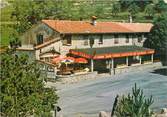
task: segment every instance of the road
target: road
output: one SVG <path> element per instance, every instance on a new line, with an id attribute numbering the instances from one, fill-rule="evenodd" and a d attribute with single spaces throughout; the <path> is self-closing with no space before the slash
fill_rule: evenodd
<path id="1" fill-rule="evenodd" d="M 81 81 L 81 82 L 74 84 L 69 84 L 59 85 L 57 86 L 58 94 L 60 98 L 58 104 L 62 109 L 61 114 L 62 112 L 65 117 L 98 117 L 98 113 L 102 110 L 107 111 L 111 111 L 114 99 L 117 94 L 121 95 L 126 94 L 130 92 L 135 83 L 137 83 L 137 86 L 142 88 L 144 90 L 144 94 L 148 97 L 152 95 L 154 99 L 154 103 L 152 106 L 152 110 L 157 110 L 164 107 L 167 107 L 167 67 L 159 69 L 153 70 L 148 70 L 138 71 L 131 73 L 126 73 L 105 78 L 101 78 L 94 80 Z"/>

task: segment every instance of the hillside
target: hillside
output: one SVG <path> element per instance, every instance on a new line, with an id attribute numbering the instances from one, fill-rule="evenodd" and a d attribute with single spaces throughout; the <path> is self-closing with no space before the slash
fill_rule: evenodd
<path id="1" fill-rule="evenodd" d="M 134 14 L 134 17 L 133 22 L 152 22 L 153 18 L 152 16 L 148 17 L 148 13 L 149 14 L 156 16 L 157 14 L 156 12 L 150 13 L 152 12 L 146 13 L 146 9 L 147 5 L 154 4 L 155 7 L 157 3 L 154 3 L 155 0 L 151 0 L 144 2 L 138 2 L 131 0 L 132 1 L 120 0 L 122 1 L 108 0 L 105 1 L 101 0 L 86 0 L 88 1 L 78 0 L 64 1 L 60 2 L 60 1 L 56 3 L 55 1 L 49 0 L 50 1 L 46 4 L 46 0 L 44 4 L 40 3 L 33 3 L 33 8 L 36 8 L 35 12 L 39 10 L 44 11 L 36 14 L 40 16 L 36 16 L 34 17 L 39 17 L 38 20 L 41 19 L 46 18 L 45 16 L 50 19 L 56 19 L 77 20 L 81 20 L 79 19 L 85 20 L 89 20 L 92 15 L 94 15 L 98 17 L 98 21 L 111 21 L 128 22 L 129 18 L 129 13 Z M 2 30 L 1 31 L 1 45 L 5 46 L 8 45 L 9 41 L 10 35 L 14 30 L 13 26 L 16 22 L 16 19 L 11 19 L 11 15 L 14 10 L 16 12 L 14 4 L 18 0 L 8 0 L 9 4 L 9 5 L 3 8 L 1 8 L 1 24 L 0 26 Z M 28 5 L 25 5 L 27 3 L 28 4 L 29 1 L 23 0 L 24 3 L 19 3 L 17 7 L 24 11 L 20 11 L 21 14 L 28 11 L 29 10 L 32 12 Z M 47 10 L 50 10 L 46 13 L 42 13 Z M 50 4 L 49 2 L 53 2 Z M 49 16 L 47 14 L 48 12 Z M 28 15 L 30 14 L 25 14 Z M 52 15 L 49 14 L 54 14 Z"/>

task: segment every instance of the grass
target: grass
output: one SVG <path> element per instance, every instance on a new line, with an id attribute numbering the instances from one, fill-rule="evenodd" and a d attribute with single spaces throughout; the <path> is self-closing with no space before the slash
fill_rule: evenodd
<path id="1" fill-rule="evenodd" d="M 9 6 L 5 6 L 7 7 L 1 9 L 1 18 L 0 27 L 1 31 L 0 29 L 1 38 L 0 43 L 2 48 L 2 46 L 7 46 L 9 43 L 10 39 L 10 35 L 13 31 L 14 29 L 12 28 L 12 24 L 16 23 L 15 22 L 15 20 L 13 19 L 11 19 L 11 14 L 13 10 L 13 8 L 11 4 Z"/>
<path id="2" fill-rule="evenodd" d="M 1 22 L 13 21 L 15 21 L 11 19 L 11 14 L 13 9 L 14 8 L 10 5 L 6 7 L 1 9 Z"/>
<path id="3" fill-rule="evenodd" d="M 1 31 L 0 29 L 1 39 L 1 46 L 7 46 L 9 44 L 10 38 L 10 33 L 13 32 L 14 28 L 13 30 L 12 25 L 6 24 L 2 24 L 0 25 Z"/>

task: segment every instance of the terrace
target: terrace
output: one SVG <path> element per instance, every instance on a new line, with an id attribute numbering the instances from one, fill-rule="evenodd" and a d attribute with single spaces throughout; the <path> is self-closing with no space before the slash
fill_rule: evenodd
<path id="1" fill-rule="evenodd" d="M 114 72 L 115 67 L 116 68 L 138 65 L 145 63 L 153 63 L 153 57 L 154 51 L 155 50 L 142 47 L 134 46 L 117 46 L 113 47 L 95 48 L 77 49 L 71 49 L 70 52 L 73 56 L 78 56 L 83 57 L 89 60 L 91 68 L 91 72 L 95 71 L 94 70 L 94 69 L 98 69 L 99 66 L 101 67 L 100 70 L 102 70 L 102 68 L 106 68 L 108 67 L 110 71 L 110 73 Z M 102 64 L 100 65 L 98 64 Z"/>

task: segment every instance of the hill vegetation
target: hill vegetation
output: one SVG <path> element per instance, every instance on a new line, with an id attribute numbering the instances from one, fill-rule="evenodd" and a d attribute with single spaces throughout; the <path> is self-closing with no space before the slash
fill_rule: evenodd
<path id="1" fill-rule="evenodd" d="M 129 16 L 130 14 L 133 18 L 133 22 L 151 22 L 153 21 L 153 17 L 157 16 L 166 8 L 164 4 L 163 0 L 150 0 L 144 1 L 128 0 L 121 0 L 117 1 L 113 0 L 108 0 L 104 1 L 100 0 L 89 0 L 85 1 L 79 0 L 62 0 L 64 1 L 57 0 L 59 1 L 51 0 L 32 0 L 34 1 L 26 0 L 22 0 L 20 3 L 20 0 L 8 0 L 9 4 L 10 5 L 6 7 L 1 9 L 1 37 L 2 41 L 1 44 L 4 45 L 8 45 L 10 39 L 12 34 L 18 32 L 19 34 L 23 33 L 33 25 L 40 21 L 42 19 L 58 19 L 63 20 L 61 19 L 68 20 L 89 20 L 91 16 L 96 15 L 99 21 L 100 20 L 121 21 L 128 22 Z"/>

